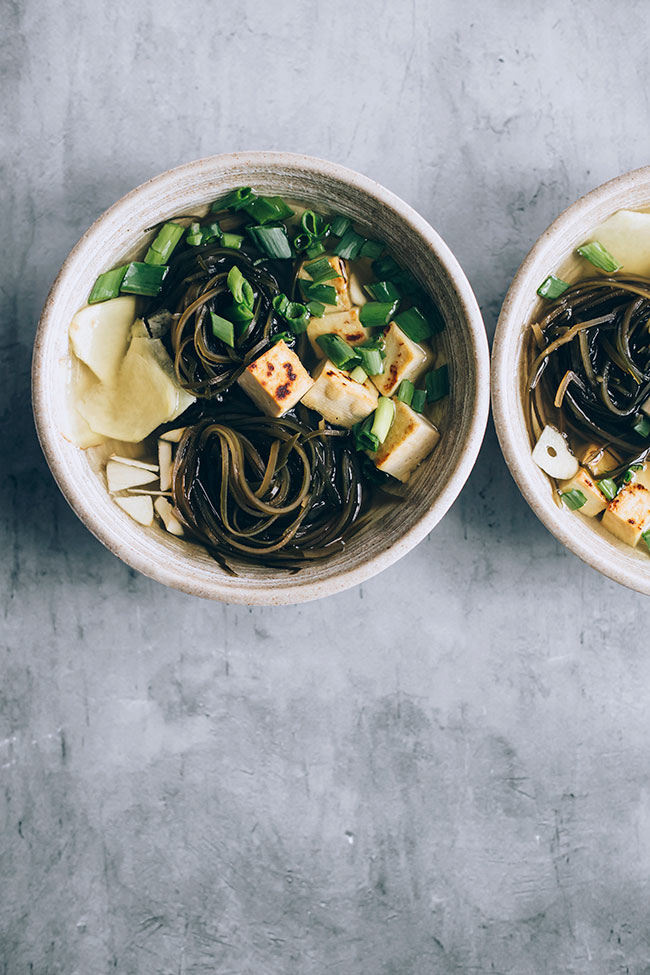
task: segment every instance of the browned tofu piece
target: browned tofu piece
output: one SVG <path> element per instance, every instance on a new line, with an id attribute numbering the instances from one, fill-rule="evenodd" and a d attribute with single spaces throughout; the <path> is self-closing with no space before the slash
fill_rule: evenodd
<path id="1" fill-rule="evenodd" d="M 334 287 L 336 294 L 336 304 L 325 304 L 325 317 L 329 313 L 351 309 L 351 303 L 347 278 L 346 262 L 336 255 L 321 255 L 317 260 L 327 259 L 332 268 L 337 272 L 337 276 L 330 279 L 324 280 L 320 283 Z M 308 281 L 312 280 L 308 272 L 312 260 L 304 263 L 300 270 L 298 277 Z"/>
<path id="2" fill-rule="evenodd" d="M 637 545 L 642 535 L 650 526 L 650 489 L 639 479 L 635 479 L 622 488 L 614 499 L 607 506 L 602 519 L 602 526 L 625 543 L 633 547 Z"/>
<path id="3" fill-rule="evenodd" d="M 313 384 L 313 380 L 294 351 L 282 340 L 271 347 L 257 359 L 252 362 L 238 379 L 239 385 L 264 413 L 277 418 L 293 408 Z"/>
<path id="4" fill-rule="evenodd" d="M 325 353 L 316 340 L 321 336 L 332 333 L 338 335 L 351 346 L 358 345 L 370 339 L 370 332 L 361 323 L 358 309 L 354 308 L 347 311 L 335 312 L 325 315 L 321 318 L 313 317 L 308 321 L 307 336 L 316 355 L 320 358 L 325 358 Z"/>

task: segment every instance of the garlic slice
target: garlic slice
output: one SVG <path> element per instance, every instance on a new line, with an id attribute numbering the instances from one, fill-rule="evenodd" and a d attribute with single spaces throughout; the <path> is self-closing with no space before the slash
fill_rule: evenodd
<path id="1" fill-rule="evenodd" d="M 547 425 L 542 432 L 532 452 L 532 460 L 546 473 L 552 477 L 564 480 L 574 477 L 579 469 L 578 461 L 571 451 L 566 438 L 554 427 Z"/>

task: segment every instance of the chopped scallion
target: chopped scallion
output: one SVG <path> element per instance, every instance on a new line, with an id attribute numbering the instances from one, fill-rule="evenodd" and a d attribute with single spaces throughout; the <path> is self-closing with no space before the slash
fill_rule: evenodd
<path id="1" fill-rule="evenodd" d="M 448 364 L 443 365 L 429 372 L 425 377 L 425 385 L 427 397 L 427 402 L 432 403 L 438 401 L 448 394 L 449 390 L 449 383 Z"/>
<path id="2" fill-rule="evenodd" d="M 430 325 L 428 321 L 417 307 L 413 306 L 395 317 L 394 321 L 411 340 L 415 342 L 422 342 L 430 337 L 432 333 Z"/>
<path id="3" fill-rule="evenodd" d="M 302 333 L 307 329 L 310 317 L 310 311 L 306 306 L 298 302 L 292 302 L 288 300 L 287 296 L 283 294 L 279 294 L 274 298 L 272 303 L 275 310 L 289 325 L 294 335 Z"/>
<path id="4" fill-rule="evenodd" d="M 633 479 L 635 471 L 636 472 L 643 469 L 643 464 L 632 464 L 625 473 L 623 477 L 623 483 L 626 484 L 630 483 Z"/>
<path id="5" fill-rule="evenodd" d="M 327 258 L 321 258 L 310 263 L 304 265 L 305 270 L 316 284 L 338 277 L 339 273 L 331 264 Z"/>
<path id="6" fill-rule="evenodd" d="M 92 304 L 112 299 L 119 295 L 122 282 L 129 265 L 124 265 L 99 275 L 94 284 L 88 300 L 88 304 Z"/>
<path id="7" fill-rule="evenodd" d="M 365 383 L 367 378 L 367 374 L 364 370 L 360 364 L 354 368 L 350 373 L 350 379 L 356 382 L 361 384 Z"/>
<path id="8" fill-rule="evenodd" d="M 363 450 L 376 451 L 380 445 L 377 436 L 371 433 L 371 428 L 374 421 L 374 414 L 370 414 L 367 418 L 353 427 L 353 432 L 356 450 Z"/>
<path id="9" fill-rule="evenodd" d="M 311 300 L 307 303 L 307 307 L 311 315 L 315 317 L 322 318 L 324 314 L 325 310 L 325 304 L 315 300 Z"/>
<path id="10" fill-rule="evenodd" d="M 241 209 L 256 196 L 251 187 L 242 187 L 232 191 L 222 198 L 215 201 L 212 205 L 212 212 L 218 212 L 225 209 L 231 209 L 236 211 Z"/>
<path id="11" fill-rule="evenodd" d="M 618 494 L 618 487 L 615 481 L 609 478 L 604 478 L 596 482 L 598 487 L 601 492 L 608 500 L 612 500 Z"/>
<path id="12" fill-rule="evenodd" d="M 373 424 L 370 431 L 372 435 L 376 437 L 380 445 L 384 442 L 387 436 L 395 416 L 395 403 L 390 397 L 380 396 L 374 415 Z"/>
<path id="13" fill-rule="evenodd" d="M 426 391 L 423 389 L 415 389 L 412 398 L 410 406 L 417 413 L 423 414 L 426 403 Z"/>
<path id="14" fill-rule="evenodd" d="M 326 235 L 331 228 L 325 217 L 312 210 L 306 210 L 301 217 L 301 226 L 306 235 L 312 239 L 318 239 Z"/>
<path id="15" fill-rule="evenodd" d="M 184 231 L 184 227 L 174 222 L 169 222 L 164 224 L 150 246 L 144 259 L 145 264 L 159 265 L 166 264 L 173 251 L 183 235 Z"/>
<path id="16" fill-rule="evenodd" d="M 270 197 L 264 196 L 257 196 L 244 202 L 241 208 L 260 225 L 266 224 L 283 220 L 288 217 L 292 216 L 294 212 L 285 202 L 281 197 L 277 196 Z"/>
<path id="17" fill-rule="evenodd" d="M 355 346 L 355 350 L 359 355 L 361 359 L 361 364 L 368 375 L 372 376 L 382 374 L 384 370 L 382 352 L 377 348 L 372 348 L 361 345 Z"/>
<path id="18" fill-rule="evenodd" d="M 200 224 L 199 222 L 192 222 L 188 230 L 186 237 L 186 243 L 192 246 L 199 246 L 203 241 L 203 236 Z"/>
<path id="19" fill-rule="evenodd" d="M 344 259 L 355 260 L 359 255 L 361 248 L 366 240 L 352 229 L 348 229 L 341 238 L 333 253 Z"/>
<path id="20" fill-rule="evenodd" d="M 537 289 L 537 294 L 542 297 L 552 300 L 561 296 L 571 285 L 551 273 Z"/>
<path id="21" fill-rule="evenodd" d="M 397 301 L 401 297 L 398 289 L 390 280 L 385 280 L 365 285 L 365 290 L 372 299 L 378 302 Z"/>
<path id="22" fill-rule="evenodd" d="M 210 314 L 212 326 L 212 330 L 215 337 L 231 347 L 234 347 L 234 327 L 233 323 L 211 311 Z"/>
<path id="23" fill-rule="evenodd" d="M 619 270 L 621 266 L 605 247 L 597 241 L 592 241 L 577 248 L 578 254 L 585 258 L 594 266 L 606 272 L 612 273 Z"/>
<path id="24" fill-rule="evenodd" d="M 351 226 L 351 222 L 350 218 L 338 214 L 331 222 L 330 229 L 332 235 L 342 238 Z"/>
<path id="25" fill-rule="evenodd" d="M 410 380 L 406 379 L 401 381 L 397 394 L 397 399 L 410 407 L 415 389 L 414 385 Z"/>
<path id="26" fill-rule="evenodd" d="M 336 289 L 331 285 L 310 282 L 305 279 L 299 279 L 299 283 L 306 300 L 310 301 L 314 300 L 329 305 L 337 305 L 337 300 Z"/>
<path id="27" fill-rule="evenodd" d="M 276 259 L 285 259 L 293 257 L 285 226 L 250 226 L 245 229 L 256 246 L 271 258 Z"/>
<path id="28" fill-rule="evenodd" d="M 131 262 L 127 268 L 122 281 L 120 291 L 125 293 L 149 296 L 155 296 L 160 293 L 163 281 L 169 270 L 169 266 L 148 264 L 141 262 Z"/>
<path id="29" fill-rule="evenodd" d="M 233 265 L 228 273 L 227 280 L 227 284 L 230 291 L 236 304 L 245 304 L 248 308 L 252 308 L 254 303 L 254 295 L 253 288 L 243 275 L 241 271 L 237 265 Z"/>
<path id="30" fill-rule="evenodd" d="M 371 327 L 376 327 L 386 325 L 392 318 L 398 306 L 398 301 L 381 302 L 371 301 L 363 305 L 360 310 L 359 315 L 360 320 L 364 326 Z"/>
<path id="31" fill-rule="evenodd" d="M 271 344 L 273 345 L 280 341 L 284 341 L 287 345 L 291 347 L 295 342 L 296 337 L 292 333 L 287 331 L 282 331 L 284 332 L 279 332 L 273 335 L 270 340 Z"/>
<path id="32" fill-rule="evenodd" d="M 321 240 L 315 240 L 306 247 L 305 251 L 305 255 L 309 258 L 314 258 L 325 252 L 325 247 Z"/>
<path id="33" fill-rule="evenodd" d="M 357 351 L 353 348 L 338 335 L 334 333 L 329 333 L 317 336 L 316 341 L 327 357 L 337 368 L 349 370 L 360 364 L 361 358 Z"/>
<path id="34" fill-rule="evenodd" d="M 366 240 L 362 246 L 360 252 L 360 257 L 368 258 L 374 260 L 380 257 L 384 250 L 384 245 L 381 241 Z"/>
<path id="35" fill-rule="evenodd" d="M 562 500 L 570 510 L 577 510 L 585 505 L 587 501 L 587 499 L 583 492 L 577 489 L 574 489 L 560 494 Z"/>
<path id="36" fill-rule="evenodd" d="M 220 239 L 223 235 L 218 221 L 213 221 L 212 223 L 202 228 L 203 243 L 207 243 L 217 239 Z"/>
<path id="37" fill-rule="evenodd" d="M 221 243 L 224 248 L 237 249 L 241 248 L 244 238 L 242 235 L 223 232 L 221 239 Z"/>

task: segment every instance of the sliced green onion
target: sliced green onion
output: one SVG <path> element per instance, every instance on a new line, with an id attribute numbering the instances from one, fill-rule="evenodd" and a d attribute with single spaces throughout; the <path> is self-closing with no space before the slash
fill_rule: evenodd
<path id="1" fill-rule="evenodd" d="M 244 238 L 242 235 L 223 232 L 221 239 L 221 243 L 224 248 L 237 249 L 241 248 Z"/>
<path id="2" fill-rule="evenodd" d="M 354 260 L 358 257 L 365 240 L 362 236 L 358 234 L 352 229 L 348 229 L 341 238 L 333 253 L 344 259 Z"/>
<path id="3" fill-rule="evenodd" d="M 272 304 L 273 308 L 277 311 L 279 315 L 283 315 L 285 310 L 289 303 L 289 299 L 284 293 L 280 293 L 272 299 Z"/>
<path id="4" fill-rule="evenodd" d="M 378 302 L 397 301 L 401 296 L 399 291 L 395 285 L 389 280 L 385 280 L 374 283 L 365 285 L 365 290 L 372 299 Z"/>
<path id="5" fill-rule="evenodd" d="M 330 229 L 330 225 L 324 216 L 312 210 L 306 210 L 301 217 L 301 226 L 306 235 L 313 239 L 317 239 L 326 235 Z"/>
<path id="6" fill-rule="evenodd" d="M 650 530 L 648 530 L 641 534 L 642 538 L 646 544 L 649 550 L 650 548 Z"/>
<path id="7" fill-rule="evenodd" d="M 410 406 L 416 412 L 420 414 L 424 412 L 426 401 L 426 391 L 423 389 L 414 389 L 413 395 Z"/>
<path id="8" fill-rule="evenodd" d="M 112 299 L 119 295 L 122 282 L 129 265 L 124 265 L 99 275 L 94 284 L 87 302 L 92 304 Z"/>
<path id="9" fill-rule="evenodd" d="M 330 229 L 332 235 L 342 238 L 351 226 L 351 219 L 341 215 L 336 215 L 331 222 Z"/>
<path id="10" fill-rule="evenodd" d="M 429 338 L 432 333 L 430 325 L 428 321 L 417 307 L 413 306 L 395 317 L 394 320 L 406 335 L 414 342 L 420 342 Z"/>
<path id="11" fill-rule="evenodd" d="M 640 416 L 633 426 L 634 431 L 641 437 L 645 439 L 650 435 L 650 419 L 645 416 Z"/>
<path id="12" fill-rule="evenodd" d="M 632 464 L 625 473 L 623 477 L 623 483 L 626 484 L 630 483 L 633 479 L 635 471 L 636 472 L 643 469 L 643 464 Z"/>
<path id="13" fill-rule="evenodd" d="M 292 332 L 285 331 L 279 332 L 273 335 L 270 340 L 271 344 L 273 345 L 280 341 L 284 341 L 287 345 L 291 347 L 295 342 L 296 336 L 291 333 Z"/>
<path id="14" fill-rule="evenodd" d="M 577 510 L 586 504 L 587 500 L 586 496 L 579 489 L 573 489 L 573 490 L 566 492 L 560 494 L 562 500 L 570 510 Z"/>
<path id="15" fill-rule="evenodd" d="M 233 265 L 228 273 L 227 280 L 227 284 L 230 291 L 236 304 L 245 304 L 248 308 L 252 308 L 254 303 L 254 294 L 252 286 L 245 278 L 237 265 Z"/>
<path id="16" fill-rule="evenodd" d="M 360 252 L 360 257 L 368 258 L 372 260 L 378 259 L 384 250 L 384 245 L 381 241 L 366 240 L 362 246 Z"/>
<path id="17" fill-rule="evenodd" d="M 257 196 L 243 203 L 242 209 L 260 225 L 266 224 L 283 220 L 288 217 L 293 216 L 294 212 L 285 202 L 281 197 L 277 196 L 270 197 L 266 196 Z"/>
<path id="18" fill-rule="evenodd" d="M 448 364 L 443 365 L 429 372 L 425 377 L 425 385 L 427 397 L 427 401 L 430 403 L 438 401 L 448 394 L 449 390 L 449 383 Z"/>
<path id="19" fill-rule="evenodd" d="M 186 239 L 186 243 L 192 246 L 199 246 L 203 241 L 203 236 L 201 227 L 199 222 L 192 222 L 187 232 Z"/>
<path id="20" fill-rule="evenodd" d="M 397 399 L 409 406 L 411 405 L 415 389 L 414 385 L 410 380 L 406 379 L 401 381 L 397 394 Z"/>
<path id="21" fill-rule="evenodd" d="M 225 209 L 231 209 L 236 211 L 241 209 L 256 196 L 251 187 L 242 187 L 234 190 L 222 198 L 214 202 L 211 208 L 212 212 L 218 212 Z"/>
<path id="22" fill-rule="evenodd" d="M 392 318 L 398 306 L 399 301 L 379 302 L 371 301 L 363 305 L 360 310 L 359 315 L 360 320 L 364 326 L 370 327 L 374 327 L 386 325 Z"/>
<path id="23" fill-rule="evenodd" d="M 307 329 L 310 317 L 309 309 L 304 305 L 298 302 L 292 302 L 288 300 L 287 296 L 283 294 L 279 294 L 272 301 L 273 306 L 276 311 L 289 325 L 294 335 L 302 333 Z"/>
<path id="24" fill-rule="evenodd" d="M 159 265 L 166 264 L 173 251 L 183 235 L 184 231 L 184 227 L 174 222 L 169 222 L 164 224 L 150 246 L 144 259 L 145 264 Z"/>
<path id="25" fill-rule="evenodd" d="M 211 242 L 212 240 L 219 239 L 224 235 L 218 222 L 219 221 L 213 221 L 212 223 L 202 228 L 203 243 Z"/>
<path id="26" fill-rule="evenodd" d="M 370 432 L 374 421 L 374 414 L 370 414 L 367 418 L 353 427 L 353 433 L 355 441 L 355 450 L 363 450 L 376 451 L 380 444 L 378 438 Z"/>
<path id="27" fill-rule="evenodd" d="M 228 312 L 232 321 L 239 324 L 247 323 L 252 320 L 254 316 L 254 312 L 253 308 L 248 306 L 245 302 L 240 303 L 233 303 Z"/>
<path id="28" fill-rule="evenodd" d="M 315 300 L 311 300 L 307 303 L 307 307 L 311 315 L 315 317 L 322 318 L 324 314 L 325 310 L 325 305 L 321 302 Z"/>
<path id="29" fill-rule="evenodd" d="M 394 419 L 396 410 L 394 401 L 390 397 L 380 396 L 374 415 L 374 420 L 370 433 L 377 438 L 380 444 L 384 443 Z"/>
<path id="30" fill-rule="evenodd" d="M 305 270 L 316 284 L 339 276 L 339 272 L 331 264 L 327 258 L 321 258 L 303 266 Z"/>
<path id="31" fill-rule="evenodd" d="M 571 285 L 553 274 L 550 274 L 537 289 L 537 294 L 542 297 L 549 299 L 555 299 L 561 296 Z"/>
<path id="32" fill-rule="evenodd" d="M 212 326 L 212 330 L 215 337 L 231 347 L 234 347 L 234 327 L 233 323 L 211 311 L 210 314 Z"/>
<path id="33" fill-rule="evenodd" d="M 314 240 L 305 250 L 305 255 L 309 258 L 314 258 L 325 252 L 326 249 L 324 244 L 319 240 Z"/>
<path id="34" fill-rule="evenodd" d="M 618 270 L 622 267 L 603 245 L 597 241 L 593 241 L 577 248 L 578 253 L 596 267 L 610 273 Z"/>
<path id="35" fill-rule="evenodd" d="M 310 245 L 312 241 L 309 235 L 304 233 L 301 233 L 294 237 L 293 242 L 293 247 L 296 252 L 300 252 L 305 251 Z"/>
<path id="36" fill-rule="evenodd" d="M 121 284 L 121 292 L 149 296 L 155 296 L 160 293 L 163 281 L 169 270 L 169 266 L 148 264 L 141 262 L 133 262 L 128 265 Z"/>
<path id="37" fill-rule="evenodd" d="M 384 370 L 383 363 L 383 358 L 379 349 L 361 346 L 355 346 L 355 352 L 357 352 L 361 359 L 361 364 L 366 373 L 371 376 L 382 374 Z"/>
<path id="38" fill-rule="evenodd" d="M 330 305 L 337 305 L 337 297 L 336 290 L 333 286 L 325 284 L 319 284 L 310 282 L 305 279 L 299 279 L 300 286 L 307 301 L 313 300 Z"/>
<path id="39" fill-rule="evenodd" d="M 316 341 L 327 357 L 337 368 L 348 370 L 353 368 L 360 363 L 361 359 L 360 355 L 346 342 L 338 335 L 334 333 L 329 333 L 317 336 Z"/>
<path id="40" fill-rule="evenodd" d="M 293 257 L 285 226 L 250 226 L 245 229 L 256 246 L 271 258 L 276 259 L 285 259 Z"/>
<path id="41" fill-rule="evenodd" d="M 392 281 L 396 274 L 399 274 L 402 270 L 391 255 L 386 255 L 372 262 L 372 269 L 378 279 L 383 280 L 387 279 Z"/>
<path id="42" fill-rule="evenodd" d="M 613 479 L 606 478 L 596 481 L 597 485 L 602 494 L 609 500 L 611 500 L 618 494 L 618 487 L 616 483 Z"/>
<path id="43" fill-rule="evenodd" d="M 365 383 L 367 378 L 367 374 L 364 370 L 360 364 L 354 368 L 350 373 L 350 379 L 356 382 L 361 384 Z"/>

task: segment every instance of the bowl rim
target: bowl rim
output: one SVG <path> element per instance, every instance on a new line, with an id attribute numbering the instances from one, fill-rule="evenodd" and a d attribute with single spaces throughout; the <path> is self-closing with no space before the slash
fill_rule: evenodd
<path id="1" fill-rule="evenodd" d="M 511 417 L 514 411 L 520 417 L 522 412 L 518 376 L 513 383 L 513 373 L 508 367 L 512 360 L 513 348 L 520 334 L 513 313 L 523 292 L 529 293 L 529 276 L 556 237 L 582 222 L 586 232 L 605 217 L 595 215 L 603 200 L 631 190 L 642 183 L 647 184 L 650 196 L 650 166 L 644 166 L 620 175 L 604 182 L 579 198 L 556 217 L 532 246 L 516 273 L 503 301 L 494 337 L 491 360 L 491 399 L 495 428 L 504 459 L 520 491 L 538 518 L 559 541 L 583 561 L 614 581 L 643 594 L 650 594 L 650 564 L 647 570 L 628 561 L 622 565 L 623 553 L 618 550 L 614 543 L 603 537 L 602 553 L 590 545 L 586 533 L 575 533 L 580 521 L 563 516 L 570 513 L 558 508 L 551 498 L 541 497 L 535 478 L 537 469 L 530 456 L 530 447 L 523 455 Z"/>
<path id="2" fill-rule="evenodd" d="M 60 489 L 77 516 L 104 546 L 129 566 L 163 584 L 200 597 L 247 605 L 295 604 L 332 594 L 364 582 L 404 556 L 430 532 L 453 504 L 472 470 L 484 437 L 489 410 L 489 350 L 486 331 L 478 304 L 468 280 L 456 258 L 437 232 L 406 202 L 374 180 L 340 164 L 303 154 L 261 150 L 252 150 L 207 156 L 172 168 L 138 185 L 100 214 L 71 250 L 56 277 L 46 299 L 35 336 L 32 363 L 32 405 L 38 437 L 48 465 Z M 422 238 L 433 252 L 454 290 L 467 323 L 471 346 L 469 353 L 475 362 L 476 382 L 466 441 L 449 479 L 440 493 L 415 524 L 386 549 L 358 567 L 342 570 L 324 580 L 301 582 L 297 575 L 294 582 L 279 589 L 250 590 L 246 583 L 237 587 L 231 578 L 226 589 L 218 577 L 209 585 L 190 579 L 189 575 L 147 558 L 114 538 L 110 528 L 85 505 L 83 494 L 66 476 L 58 432 L 48 409 L 49 396 L 43 366 L 46 333 L 57 325 L 53 310 L 55 299 L 89 238 L 93 237 L 117 216 L 127 217 L 131 201 L 137 196 L 167 186 L 182 177 L 207 170 L 223 173 L 231 166 L 247 165 L 281 168 L 282 172 L 333 178 L 350 185 L 395 211 Z"/>

